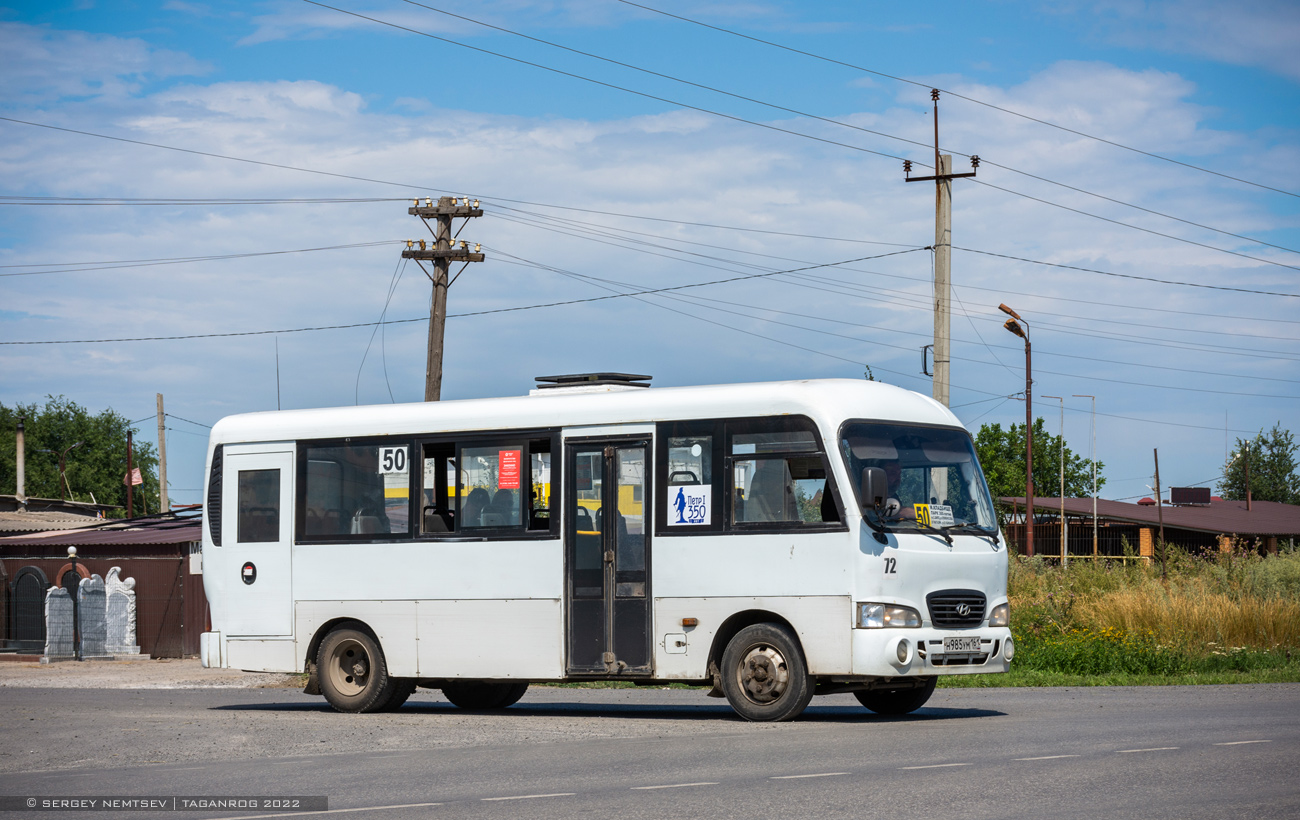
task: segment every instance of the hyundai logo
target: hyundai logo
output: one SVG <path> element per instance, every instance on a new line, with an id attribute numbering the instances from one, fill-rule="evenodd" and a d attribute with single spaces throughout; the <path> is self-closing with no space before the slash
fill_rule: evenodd
<path id="1" fill-rule="evenodd" d="M 969 617 L 971 613 L 971 608 L 969 604 L 961 603 L 956 606 L 956 613 L 963 618 Z"/>

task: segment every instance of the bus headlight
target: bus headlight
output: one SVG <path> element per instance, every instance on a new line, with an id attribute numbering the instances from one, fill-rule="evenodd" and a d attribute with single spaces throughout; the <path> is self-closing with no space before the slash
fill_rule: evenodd
<path id="1" fill-rule="evenodd" d="M 921 617 L 918 611 L 911 608 L 888 604 L 874 603 L 858 603 L 858 628 L 919 628 L 921 624 Z"/>
<path id="2" fill-rule="evenodd" d="M 1004 627 L 1009 625 L 1009 603 L 1003 603 L 993 608 L 989 617 L 989 627 Z"/>

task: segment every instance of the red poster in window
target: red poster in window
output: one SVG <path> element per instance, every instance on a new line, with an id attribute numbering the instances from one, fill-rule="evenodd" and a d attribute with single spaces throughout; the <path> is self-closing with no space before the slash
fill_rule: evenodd
<path id="1" fill-rule="evenodd" d="M 499 455 L 498 488 L 503 489 L 520 489 L 521 450 L 500 450 Z"/>

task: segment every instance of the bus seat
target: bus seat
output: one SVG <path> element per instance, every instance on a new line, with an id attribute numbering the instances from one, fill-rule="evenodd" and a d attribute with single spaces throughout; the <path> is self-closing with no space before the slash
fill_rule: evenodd
<path id="1" fill-rule="evenodd" d="M 452 531 L 450 516 L 448 513 L 438 511 L 436 506 L 427 506 L 423 508 L 423 532 L 428 533 L 447 533 Z"/>

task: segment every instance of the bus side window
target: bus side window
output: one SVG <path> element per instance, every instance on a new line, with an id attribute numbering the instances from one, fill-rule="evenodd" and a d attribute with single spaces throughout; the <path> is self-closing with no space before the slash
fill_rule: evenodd
<path id="1" fill-rule="evenodd" d="M 421 533 L 432 534 L 454 532 L 454 516 L 451 506 L 452 497 L 448 489 L 448 478 L 454 455 L 454 444 L 424 444 L 421 495 Z"/>
<path id="2" fill-rule="evenodd" d="M 552 516 L 551 497 L 551 444 L 548 438 L 529 441 L 530 479 L 530 494 L 531 498 L 527 528 L 531 531 L 550 531 Z"/>
<path id="3" fill-rule="evenodd" d="M 828 466 L 810 422 L 804 419 L 784 417 L 769 419 L 747 419 L 728 422 L 731 476 L 731 524 L 752 525 L 775 525 L 776 529 L 840 523 L 841 519 L 828 477 Z"/>

